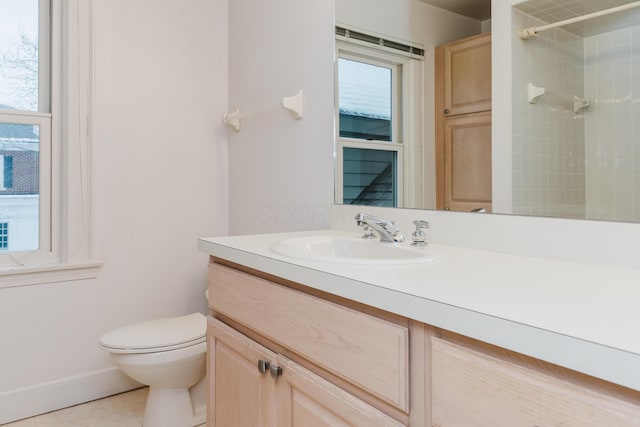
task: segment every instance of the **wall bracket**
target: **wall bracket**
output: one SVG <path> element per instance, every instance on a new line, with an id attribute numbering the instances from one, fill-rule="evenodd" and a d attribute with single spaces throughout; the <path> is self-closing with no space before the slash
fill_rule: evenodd
<path id="1" fill-rule="evenodd" d="M 239 108 L 234 109 L 231 113 L 223 115 L 222 120 L 223 123 L 233 129 L 234 131 L 239 132 L 240 130 L 240 112 Z"/>
<path id="2" fill-rule="evenodd" d="M 576 113 L 585 108 L 589 107 L 590 103 L 589 99 L 582 98 L 575 95 L 573 97 L 573 112 Z"/>
<path id="3" fill-rule="evenodd" d="M 290 112 L 294 119 L 299 120 L 303 117 L 303 91 L 301 90 L 296 94 L 289 97 L 284 97 L 282 100 L 282 108 Z M 240 109 L 238 108 L 229 113 L 222 116 L 222 122 L 236 132 L 240 132 L 240 126 L 241 118 L 253 117 L 254 116 L 259 116 L 265 113 L 265 111 L 259 111 L 249 114 L 245 113 L 241 113 Z M 272 109 L 267 109 L 266 112 L 268 112 Z"/>
<path id="4" fill-rule="evenodd" d="M 298 93 L 290 97 L 284 97 L 282 101 L 282 107 L 287 110 L 290 111 L 294 119 L 299 120 L 303 117 L 303 92 L 301 89 Z"/>
<path id="5" fill-rule="evenodd" d="M 527 88 L 527 98 L 529 103 L 535 103 L 537 99 L 541 96 L 545 94 L 545 88 L 543 87 L 539 87 L 535 86 L 531 83 L 528 83 Z"/>

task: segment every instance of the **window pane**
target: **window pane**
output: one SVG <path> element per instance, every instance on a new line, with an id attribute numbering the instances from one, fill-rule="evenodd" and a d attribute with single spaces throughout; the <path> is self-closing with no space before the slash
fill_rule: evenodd
<path id="1" fill-rule="evenodd" d="M 38 46 L 38 31 L 39 27 L 38 10 L 39 0 L 0 0 L 0 108 L 7 108 L 31 111 L 38 111 L 39 89 L 38 75 L 39 71 Z"/>
<path id="2" fill-rule="evenodd" d="M 397 152 L 393 151 L 351 148 L 345 147 L 343 153 L 343 203 L 346 204 L 397 207 Z"/>
<path id="3" fill-rule="evenodd" d="M 392 141 L 391 115 L 392 111 L 392 69 L 343 58 L 339 58 L 338 68 L 339 92 L 340 137 L 356 138 L 369 140 Z"/>
<path id="4" fill-rule="evenodd" d="M 4 222 L 6 223 L 0 223 L 0 251 L 9 249 L 8 248 L 8 223 Z"/>
<path id="5" fill-rule="evenodd" d="M 5 234 L 3 238 L 0 234 L 0 246 L 4 242 L 5 246 L 0 249 L 17 250 L 35 250 L 39 248 L 39 151 L 40 146 L 39 133 L 39 127 L 35 125 L 12 124 L 0 123 L 0 224 Z"/>

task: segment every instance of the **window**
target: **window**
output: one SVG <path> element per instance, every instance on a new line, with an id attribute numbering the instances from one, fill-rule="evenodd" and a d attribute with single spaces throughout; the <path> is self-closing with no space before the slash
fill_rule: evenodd
<path id="1" fill-rule="evenodd" d="M 413 190 L 413 180 L 407 179 L 408 172 L 405 166 L 413 152 L 421 147 L 422 141 L 414 129 L 421 129 L 422 120 L 407 123 L 407 118 L 415 116 L 415 105 L 421 106 L 422 90 L 415 77 L 423 63 L 414 57 L 423 55 L 423 51 L 413 47 L 337 27 L 336 96 L 337 105 L 336 182 L 336 203 L 401 207 Z"/>
<path id="2" fill-rule="evenodd" d="M 8 248 L 8 237 L 9 239 L 8 230 L 8 223 L 4 222 L 6 223 L 0 223 L 0 250 L 7 250 Z"/>
<path id="3" fill-rule="evenodd" d="M 13 186 L 13 156 L 4 155 L 0 155 L 0 191 L 5 191 L 10 190 Z"/>
<path id="4" fill-rule="evenodd" d="M 392 106 L 397 89 L 394 80 L 398 71 L 396 67 L 385 65 L 378 65 L 359 60 L 342 57 L 338 59 L 339 83 L 339 133 L 340 137 L 391 142 L 393 138 L 392 132 L 398 123 L 392 123 Z M 397 111 L 393 111 L 393 119 Z"/>
<path id="5" fill-rule="evenodd" d="M 3 0 L 0 16 L 0 226 L 0 244 L 6 245 L 0 255 L 0 287 L 29 285 L 95 277 L 101 264 L 92 260 L 91 233 L 90 136 L 91 3 L 83 0 Z"/>
<path id="6" fill-rule="evenodd" d="M 50 98 L 50 77 L 48 61 L 50 49 L 49 1 L 33 0 L 8 0 L 3 3 L 0 25 L 3 29 L 0 35 L 0 122 L 0 220 L 7 224 L 15 224 L 19 232 L 6 250 L 51 250 L 50 228 L 51 206 L 41 203 L 50 199 L 49 186 L 41 184 L 40 179 L 50 182 L 50 161 L 52 120 Z"/>
<path id="7" fill-rule="evenodd" d="M 343 147 L 343 203 L 360 205 L 397 206 L 397 163 L 397 151 Z"/>

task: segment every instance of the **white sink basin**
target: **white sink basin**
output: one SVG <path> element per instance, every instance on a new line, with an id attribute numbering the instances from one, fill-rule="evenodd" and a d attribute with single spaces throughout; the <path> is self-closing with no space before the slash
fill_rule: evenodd
<path id="1" fill-rule="evenodd" d="M 271 251 L 279 255 L 301 259 L 324 262 L 360 264 L 403 264 L 433 262 L 442 257 L 428 247 L 414 247 L 406 243 L 383 243 L 376 240 L 369 240 L 356 237 L 322 236 L 309 236 L 287 239 L 277 242 L 270 247 Z"/>

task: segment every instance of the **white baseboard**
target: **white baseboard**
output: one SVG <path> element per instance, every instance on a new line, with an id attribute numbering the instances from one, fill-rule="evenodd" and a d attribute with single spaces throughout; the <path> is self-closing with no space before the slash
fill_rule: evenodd
<path id="1" fill-rule="evenodd" d="M 25 387 L 0 393 L 0 425 L 6 423 L 30 417 L 109 396 L 141 387 L 141 385 L 128 377 L 117 368 L 113 367 L 98 371 Z"/>

